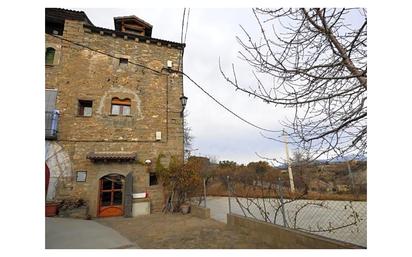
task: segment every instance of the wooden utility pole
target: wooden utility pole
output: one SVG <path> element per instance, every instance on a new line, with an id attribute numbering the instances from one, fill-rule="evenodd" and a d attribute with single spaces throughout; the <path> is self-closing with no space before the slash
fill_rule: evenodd
<path id="1" fill-rule="evenodd" d="M 295 190 L 293 175 L 290 161 L 288 149 L 288 142 L 286 134 L 284 130 L 283 129 L 283 133 L 285 144 L 286 158 L 287 160 L 288 170 L 290 185 L 290 189 L 293 194 Z"/>

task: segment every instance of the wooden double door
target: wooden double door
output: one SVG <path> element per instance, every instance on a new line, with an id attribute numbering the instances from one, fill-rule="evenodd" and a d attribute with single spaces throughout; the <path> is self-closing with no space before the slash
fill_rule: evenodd
<path id="1" fill-rule="evenodd" d="M 125 177 L 119 174 L 112 174 L 105 176 L 100 179 L 99 198 L 99 217 L 123 216 L 124 212 L 124 191 Z"/>
<path id="2" fill-rule="evenodd" d="M 122 175 L 118 174 L 110 174 L 103 177 L 99 180 L 99 196 L 98 217 L 108 217 L 119 216 L 132 217 L 132 195 L 133 185 L 132 187 L 133 179 L 131 171 L 126 177 Z"/>

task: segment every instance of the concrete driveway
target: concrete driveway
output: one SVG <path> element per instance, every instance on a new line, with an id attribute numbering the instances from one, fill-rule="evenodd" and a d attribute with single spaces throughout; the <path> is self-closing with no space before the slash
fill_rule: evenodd
<path id="1" fill-rule="evenodd" d="M 110 228 L 91 220 L 84 220 L 64 218 L 50 218 L 46 217 L 46 249 L 123 249 L 140 248 L 111 228 Z"/>

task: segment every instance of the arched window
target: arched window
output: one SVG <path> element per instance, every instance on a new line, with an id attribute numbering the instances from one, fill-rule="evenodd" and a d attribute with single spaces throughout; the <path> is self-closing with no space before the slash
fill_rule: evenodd
<path id="1" fill-rule="evenodd" d="M 46 60 L 46 65 L 53 65 L 54 63 L 55 52 L 56 52 L 54 48 L 50 47 L 48 47 L 47 49 L 46 47 L 46 52 L 45 56 Z"/>
<path id="2" fill-rule="evenodd" d="M 114 115 L 130 115 L 130 111 L 131 101 L 129 98 L 121 99 L 120 99 L 117 97 L 113 98 L 112 97 L 111 108 L 111 114 Z"/>

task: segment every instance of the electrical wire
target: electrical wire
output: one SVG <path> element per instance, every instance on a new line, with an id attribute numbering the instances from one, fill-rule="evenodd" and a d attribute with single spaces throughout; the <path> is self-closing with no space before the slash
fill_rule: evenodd
<path id="1" fill-rule="evenodd" d="M 213 100 L 219 105 L 227 111 L 242 121 L 260 130 L 266 131 L 269 132 L 283 132 L 280 130 L 272 130 L 261 127 L 243 118 L 242 117 L 231 110 L 218 100 L 209 93 L 188 75 L 182 71 L 162 68 L 162 70 L 166 70 L 170 72 L 182 74 L 184 76 L 188 79 L 195 85 L 204 93 Z M 50 35 L 54 37 L 73 44 L 90 50 L 110 57 L 113 58 L 121 60 L 119 59 L 121 58 L 90 47 L 59 36 L 54 35 Z M 147 69 L 158 74 L 163 74 L 162 71 L 159 71 L 138 63 L 131 62 L 129 61 L 130 64 L 135 65 L 139 67 Z"/>
<path id="2" fill-rule="evenodd" d="M 56 36 L 58 35 L 49 34 L 49 35 L 62 40 L 73 44 L 90 50 L 116 59 L 120 60 L 121 58 L 99 50 L 91 48 L 91 47 L 84 45 L 62 37 Z M 130 62 L 132 61 L 128 60 L 128 63 L 135 65 L 139 67 L 144 68 L 156 73 L 161 74 L 161 71 L 156 70 L 138 63 Z"/>
<path id="3" fill-rule="evenodd" d="M 202 91 L 213 100 L 222 107 L 236 117 L 242 121 L 258 129 L 268 132 L 283 132 L 280 130 L 272 130 L 264 128 L 254 124 L 243 118 L 231 110 L 223 104 L 210 94 L 202 87 L 197 83 L 188 75 L 185 73 L 180 71 L 172 70 L 174 72 L 179 73 L 183 75 L 188 79 Z"/>

